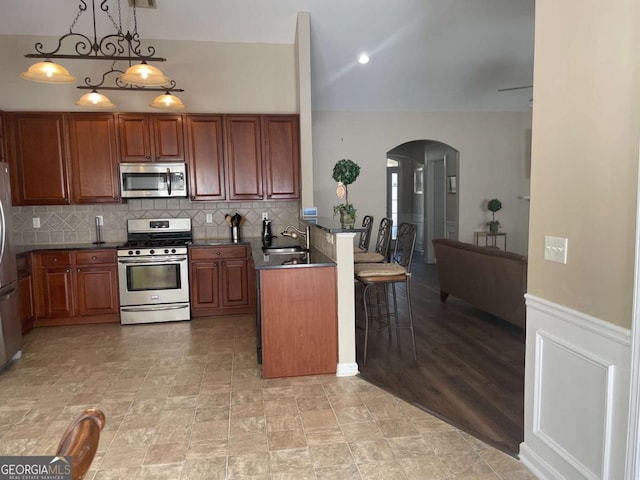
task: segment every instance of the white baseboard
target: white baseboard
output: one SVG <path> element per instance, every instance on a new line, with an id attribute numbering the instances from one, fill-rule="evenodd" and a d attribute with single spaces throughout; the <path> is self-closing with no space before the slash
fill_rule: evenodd
<path id="1" fill-rule="evenodd" d="M 354 362 L 355 363 L 338 363 L 337 366 L 336 377 L 356 376 L 359 372 L 358 368 L 358 364 Z"/>
<path id="2" fill-rule="evenodd" d="M 525 436 L 520 455 L 521 460 L 543 479 L 556 480 L 568 479 L 613 480 L 622 479 L 624 474 L 629 398 L 630 361 L 631 355 L 629 330 L 546 300 L 527 294 L 527 335 L 525 381 Z"/>

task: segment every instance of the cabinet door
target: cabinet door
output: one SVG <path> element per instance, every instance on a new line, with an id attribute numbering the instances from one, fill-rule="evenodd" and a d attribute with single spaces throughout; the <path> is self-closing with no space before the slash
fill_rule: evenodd
<path id="1" fill-rule="evenodd" d="M 187 115 L 185 121 L 188 150 L 189 175 L 191 200 L 203 200 L 207 201 L 222 200 L 226 199 L 225 186 L 223 153 L 222 116 L 209 116 Z"/>
<path id="2" fill-rule="evenodd" d="M 43 289 L 43 311 L 38 313 L 38 317 L 47 318 L 53 318 L 72 317 L 75 313 L 73 306 L 72 279 L 72 274 L 71 267 L 47 267 L 42 269 L 41 278 Z"/>
<path id="3" fill-rule="evenodd" d="M 248 275 L 247 260 L 222 260 L 221 264 L 222 280 L 221 284 L 222 290 L 221 294 L 223 307 L 249 306 L 249 296 Z"/>
<path id="4" fill-rule="evenodd" d="M 219 266 L 218 262 L 191 262 L 190 269 L 190 274 L 191 278 L 190 287 L 191 310 L 220 308 L 219 285 L 220 281 L 219 276 Z"/>
<path id="5" fill-rule="evenodd" d="M 66 152 L 64 120 L 62 114 L 21 114 L 11 114 L 11 125 L 9 129 L 11 131 L 10 148 L 12 153 L 9 157 L 11 169 L 13 201 L 14 205 L 56 205 L 69 203 L 69 197 L 67 173 L 67 156 Z"/>
<path id="6" fill-rule="evenodd" d="M 19 312 L 21 320 L 22 332 L 24 334 L 33 329 L 34 318 L 35 316 L 33 302 L 33 284 L 31 275 L 20 276 L 17 283 L 19 303 Z"/>
<path id="7" fill-rule="evenodd" d="M 266 199 L 300 199 L 300 164 L 299 141 L 299 125 L 297 116 L 263 116 L 262 121 L 263 150 Z"/>
<path id="8" fill-rule="evenodd" d="M 263 377 L 268 378 L 335 373 L 337 361 L 337 296 L 335 267 L 320 267 L 316 268 L 266 269 L 260 271 L 260 292 Z M 294 303 L 282 300 L 289 297 L 292 291 L 296 291 Z"/>
<path id="9" fill-rule="evenodd" d="M 151 115 L 152 134 L 154 139 L 153 160 L 160 162 L 164 161 L 173 162 L 185 162 L 184 145 L 184 139 L 182 117 L 181 115 Z"/>
<path id="10" fill-rule="evenodd" d="M 17 285 L 19 304 L 19 314 L 21 321 L 23 335 L 33 329 L 35 316 L 34 302 L 33 301 L 34 297 L 33 294 L 34 290 L 31 265 L 31 254 L 19 254 L 16 259 L 18 279 Z"/>
<path id="11" fill-rule="evenodd" d="M 149 122 L 149 116 L 142 114 L 119 114 L 118 118 L 120 157 L 120 162 L 148 162 L 152 161 L 152 147 Z"/>
<path id="12" fill-rule="evenodd" d="M 78 266 L 76 269 L 76 300 L 77 314 L 80 316 L 87 316 L 111 314 L 117 314 L 119 310 L 119 298 L 118 294 L 117 265 L 101 265 L 99 266 Z"/>
<path id="13" fill-rule="evenodd" d="M 6 151 L 6 144 L 4 126 L 4 115 L 1 111 L 0 114 L 0 161 L 6 161 L 7 156 Z"/>
<path id="14" fill-rule="evenodd" d="M 73 204 L 115 203 L 119 201 L 119 190 L 116 133 L 114 116 L 110 114 L 74 114 L 68 115 L 69 141 Z"/>
<path id="15" fill-rule="evenodd" d="M 228 200 L 263 199 L 261 138 L 260 129 L 260 116 L 245 116 L 225 116 L 225 127 Z"/>

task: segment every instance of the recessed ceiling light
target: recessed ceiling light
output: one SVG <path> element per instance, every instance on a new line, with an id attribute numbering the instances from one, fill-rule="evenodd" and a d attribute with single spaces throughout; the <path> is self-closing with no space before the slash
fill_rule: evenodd
<path id="1" fill-rule="evenodd" d="M 358 61 L 361 64 L 367 64 L 369 61 L 369 56 L 365 53 L 363 53 L 359 56 Z"/>

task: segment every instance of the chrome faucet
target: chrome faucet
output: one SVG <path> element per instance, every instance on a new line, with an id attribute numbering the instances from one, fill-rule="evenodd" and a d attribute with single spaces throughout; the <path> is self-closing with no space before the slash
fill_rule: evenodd
<path id="1" fill-rule="evenodd" d="M 308 225 L 305 226 L 305 232 L 303 232 L 294 226 L 289 224 L 281 234 L 283 236 L 288 236 L 295 239 L 301 236 L 305 241 L 305 248 L 310 251 L 310 226 Z"/>

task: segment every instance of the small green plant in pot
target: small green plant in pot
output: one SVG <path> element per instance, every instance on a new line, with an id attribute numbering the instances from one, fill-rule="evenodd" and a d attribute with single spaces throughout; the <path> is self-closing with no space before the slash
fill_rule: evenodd
<path id="1" fill-rule="evenodd" d="M 340 213 L 340 221 L 343 228 L 353 228 L 355 221 L 356 210 L 353 205 L 349 203 L 348 196 L 348 185 L 352 184 L 358 177 L 360 172 L 360 168 L 358 164 L 349 159 L 342 159 L 336 163 L 333 169 L 332 177 L 338 184 L 336 191 L 338 198 L 344 198 L 344 203 L 334 206 L 334 216 Z"/>
<path id="2" fill-rule="evenodd" d="M 501 226 L 499 221 L 495 219 L 495 213 L 502 209 L 502 204 L 500 200 L 495 198 L 488 201 L 487 208 L 492 214 L 492 220 L 487 223 L 490 233 L 497 233 Z"/>

